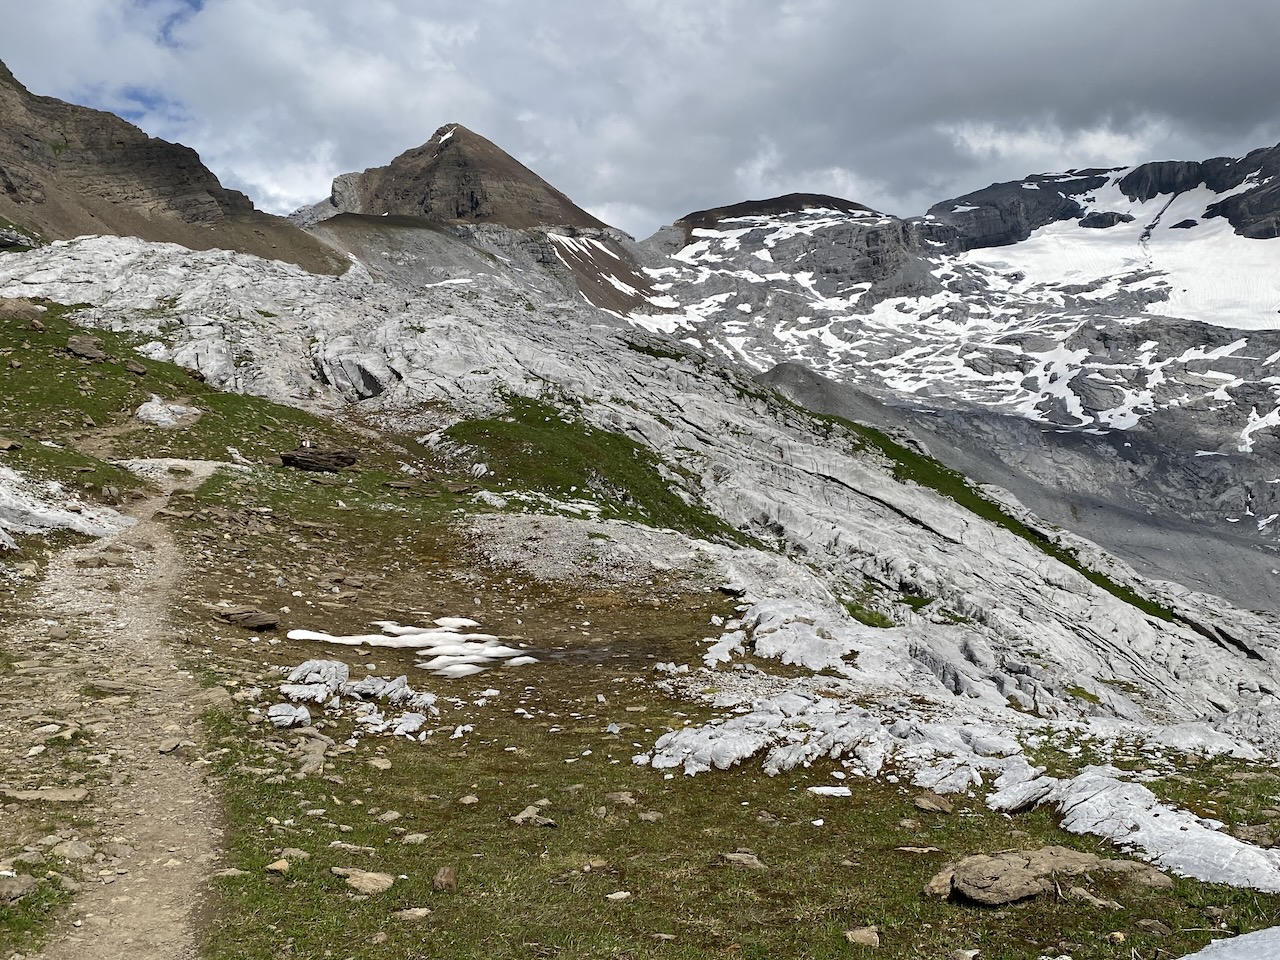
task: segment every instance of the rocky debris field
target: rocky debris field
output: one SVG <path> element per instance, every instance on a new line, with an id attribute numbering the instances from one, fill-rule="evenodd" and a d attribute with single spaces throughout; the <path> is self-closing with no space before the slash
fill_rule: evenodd
<path id="1" fill-rule="evenodd" d="M 92 949 L 118 956 L 161 941 L 172 956 L 323 956 L 340 932 L 350 956 L 840 956 L 870 948 L 884 956 L 1113 957 L 1132 951 L 1180 953 L 1273 922 L 1278 867 L 1269 848 L 1278 782 L 1269 767 L 1272 627 L 1265 617 L 1137 576 L 1084 541 L 1055 540 L 1016 507 L 987 499 L 888 436 L 800 411 L 734 373 L 610 328 L 577 326 L 579 308 L 475 307 L 474 291 L 426 290 L 413 310 L 380 329 L 380 360 L 356 318 L 393 294 L 370 277 L 307 282 L 319 341 L 309 359 L 253 360 L 296 338 L 302 278 L 277 265 L 119 243 L 115 251 L 160 285 L 129 304 L 90 309 L 101 358 L 63 348 L 78 333 L 61 308 L 0 328 L 22 380 L 0 380 L 5 412 L 0 514 L 17 548 L 4 554 L 4 709 L 3 937 L 9 955 Z M 429 349 L 415 323 L 455 347 L 440 378 L 392 388 L 389 364 Z M 334 399 L 307 371 L 320 369 L 333 390 L 380 387 L 375 404 L 321 416 L 268 399 Z M 286 468 L 279 456 L 303 442 L 359 455 L 323 473 Z M 204 325 L 204 306 L 244 295 L 262 326 Z M 195 411 L 160 421 L 136 415 L 147 403 Z M 1137 854 L 1165 863 L 1164 873 L 1128 866 Z M 968 894 L 985 888 L 1010 898 L 998 906 Z M 88 510 L 104 527 L 76 534 Z M 13 518 L 49 520 L 38 534 Z"/>

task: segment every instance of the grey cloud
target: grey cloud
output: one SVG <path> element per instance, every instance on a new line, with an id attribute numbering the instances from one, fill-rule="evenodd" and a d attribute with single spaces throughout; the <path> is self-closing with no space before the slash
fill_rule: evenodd
<path id="1" fill-rule="evenodd" d="M 144 2 L 47 0 L 7 10 L 0 55 L 33 90 L 119 109 L 131 88 L 161 92 L 171 101 L 137 117 L 147 132 L 193 145 L 223 179 L 278 210 L 320 197 L 335 174 L 382 163 L 426 139 L 439 124 L 459 120 L 498 143 L 584 206 L 641 235 L 689 211 L 743 199 L 748 191 L 857 189 L 855 199 L 894 213 L 917 213 L 936 200 L 1041 169 L 1239 153 L 1280 140 L 1279 66 L 1270 48 L 1280 29 L 1280 7 L 1269 0 L 1238 0 L 1227 7 L 1183 0 L 946 3 L 918 0 L 876 4 L 831 0 L 720 0 L 691 4 L 676 0 L 536 3 L 494 0 L 467 5 L 409 0 L 207 0 L 198 11 L 178 0 Z"/>

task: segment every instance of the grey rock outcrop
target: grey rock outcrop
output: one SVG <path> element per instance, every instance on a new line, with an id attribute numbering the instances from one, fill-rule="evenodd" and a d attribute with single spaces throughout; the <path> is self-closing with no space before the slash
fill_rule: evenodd
<path id="1" fill-rule="evenodd" d="M 1135 218 L 1130 214 L 1113 211 L 1092 211 L 1080 219 L 1080 227 L 1095 229 L 1105 229 L 1121 223 L 1133 222 Z"/>
<path id="2" fill-rule="evenodd" d="M 958 235 L 957 243 L 960 250 L 1007 245 L 1027 239 L 1035 229 L 1056 221 L 1078 218 L 1085 212 L 1077 198 L 1101 187 L 1107 182 L 1107 171 L 1087 170 L 1058 175 L 1037 175 L 1015 182 L 996 184 L 952 200 L 940 202 L 929 209 L 928 216 L 954 227 Z"/>

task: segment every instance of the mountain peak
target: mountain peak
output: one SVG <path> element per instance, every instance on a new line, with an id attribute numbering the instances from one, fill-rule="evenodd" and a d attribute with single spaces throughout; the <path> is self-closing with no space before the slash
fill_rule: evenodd
<path id="1" fill-rule="evenodd" d="M 428 141 L 397 156 L 390 164 L 336 177 L 329 199 L 294 215 L 303 222 L 314 222 L 342 213 L 421 217 L 440 222 L 488 223 L 518 229 L 549 226 L 604 228 L 608 226 L 580 208 L 565 195 L 486 138 L 455 122 L 439 127 Z"/>
<path id="2" fill-rule="evenodd" d="M 688 231 L 697 228 L 712 228 L 721 221 L 733 218 L 759 216 L 775 216 L 808 210 L 827 209 L 856 214 L 866 213 L 875 214 L 874 210 L 860 203 L 824 194 L 808 193 L 793 193 L 762 200 L 749 200 L 725 206 L 692 212 L 677 220 L 675 225 Z"/>

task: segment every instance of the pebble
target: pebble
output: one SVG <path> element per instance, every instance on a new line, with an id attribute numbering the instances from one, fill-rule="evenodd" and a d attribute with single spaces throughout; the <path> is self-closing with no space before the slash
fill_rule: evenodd
<path id="1" fill-rule="evenodd" d="M 381 893 L 389 889 L 395 883 L 395 878 L 389 874 L 366 871 L 356 868 L 332 867 L 330 873 L 345 878 L 347 885 L 360 894 L 369 895 Z"/>
<path id="2" fill-rule="evenodd" d="M 617 891 L 606 895 L 606 899 L 612 901 L 619 902 L 627 900 L 633 896 L 630 891 Z"/>
<path id="3" fill-rule="evenodd" d="M 518 814 L 511 818 L 512 822 L 521 825 L 530 824 L 545 827 L 553 828 L 558 826 L 555 820 L 545 816 L 541 813 L 539 807 L 535 805 L 529 805 Z"/>
<path id="4" fill-rule="evenodd" d="M 290 866 L 289 862 L 284 859 L 280 859 L 269 864 L 264 868 L 265 872 L 279 875 L 283 875 L 288 873 Z"/>
<path id="5" fill-rule="evenodd" d="M 913 803 L 919 809 L 929 812 L 934 812 L 948 814 L 952 813 L 954 809 L 954 804 L 945 798 L 931 791 L 925 791 L 914 798 Z"/>
<path id="6" fill-rule="evenodd" d="M 399 920 L 409 922 L 417 922 L 425 919 L 432 914 L 431 909 L 422 907 L 398 910 L 392 913 L 393 917 Z"/>
<path id="7" fill-rule="evenodd" d="M 878 928 L 874 926 L 849 929 L 845 931 L 845 939 L 850 944 L 876 948 L 880 947 L 880 940 Z"/>

